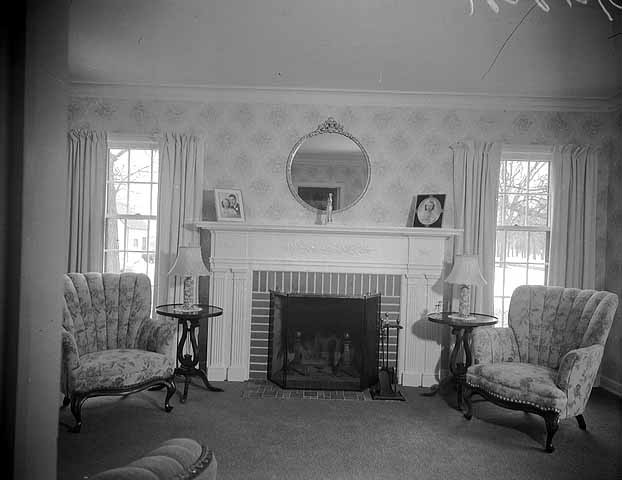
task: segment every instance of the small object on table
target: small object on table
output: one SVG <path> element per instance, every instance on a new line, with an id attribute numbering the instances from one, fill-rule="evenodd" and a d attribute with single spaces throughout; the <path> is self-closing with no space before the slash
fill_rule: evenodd
<path id="1" fill-rule="evenodd" d="M 378 383 L 370 389 L 371 397 L 375 400 L 397 400 L 404 401 L 405 399 L 398 388 L 398 361 L 399 331 L 404 328 L 400 325 L 399 318 L 394 322 L 388 321 L 388 314 L 385 313 L 385 318 L 379 324 L 378 330 L 381 342 L 381 350 L 382 366 L 379 371 L 378 378 Z M 390 329 L 396 329 L 396 349 L 394 365 L 390 365 L 388 348 L 390 335 Z"/>
<path id="2" fill-rule="evenodd" d="M 201 309 L 193 303 L 194 286 L 194 277 L 198 275 L 208 275 L 209 273 L 203 262 L 200 247 L 180 246 L 178 249 L 178 254 L 174 263 L 168 273 L 169 276 L 183 277 L 183 304 L 180 304 L 175 307 L 177 313 L 182 313 L 197 312 Z"/>
<path id="3" fill-rule="evenodd" d="M 470 291 L 471 285 L 483 286 L 487 284 L 481 272 L 477 255 L 463 255 L 455 255 L 454 264 L 452 270 L 445 280 L 446 282 L 460 285 L 459 305 L 459 309 L 458 313 L 451 313 L 459 320 L 472 320 L 476 319 L 470 314 L 471 305 L 470 296 Z"/>
<path id="4" fill-rule="evenodd" d="M 156 307 L 156 312 L 160 315 L 175 318 L 182 327 L 182 334 L 178 341 L 177 354 L 178 367 L 174 370 L 176 375 L 182 375 L 185 377 L 184 390 L 181 399 L 181 403 L 185 403 L 187 398 L 188 388 L 191 376 L 197 376 L 202 379 L 205 386 L 208 390 L 216 392 L 223 392 L 221 388 L 212 386 L 208 380 L 205 372 L 197 366 L 199 362 L 197 336 L 196 329 L 200 326 L 200 319 L 221 316 L 223 312 L 222 308 L 216 306 L 204 304 L 194 304 L 195 309 L 191 311 L 186 311 L 182 309 L 182 304 L 167 304 Z M 192 355 L 184 354 L 184 348 L 188 339 L 189 339 L 192 349 Z"/>
<path id="5" fill-rule="evenodd" d="M 473 328 L 481 326 L 491 326 L 497 323 L 498 319 L 495 316 L 477 313 L 469 313 L 465 318 L 458 312 L 433 312 L 428 315 L 428 320 L 432 322 L 449 326 L 452 328 L 452 333 L 455 337 L 455 342 L 451 352 L 449 362 L 450 374 L 437 385 L 431 388 L 431 390 L 423 395 L 431 396 L 437 393 L 441 389 L 441 385 L 445 382 L 453 382 L 457 389 L 457 399 L 458 409 L 461 410 L 462 406 L 462 386 L 465 380 L 468 367 L 472 365 L 471 340 L 471 333 Z M 465 362 L 457 362 L 456 359 L 461 347 L 464 352 Z"/>

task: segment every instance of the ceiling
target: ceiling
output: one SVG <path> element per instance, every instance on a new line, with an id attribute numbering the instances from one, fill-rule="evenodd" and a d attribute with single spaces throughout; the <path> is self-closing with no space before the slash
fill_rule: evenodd
<path id="1" fill-rule="evenodd" d="M 397 92 L 450 93 L 567 98 L 611 98 L 620 92 L 620 56 L 616 57 L 615 46 L 621 47 L 620 37 L 609 39 L 615 29 L 597 5 L 585 6 L 575 3 L 571 9 L 563 1 L 551 2 L 551 11 L 546 13 L 537 8 L 532 10 L 502 51 L 490 72 L 485 74 L 504 41 L 534 3 L 530 0 L 523 0 L 516 5 L 500 2 L 500 14 L 492 13 L 485 0 L 475 0 L 475 14 L 469 17 L 469 0 L 187 0 L 183 1 L 157 0 L 72 0 L 70 9 L 69 53 L 70 73 L 73 82 L 153 85 L 263 87 Z"/>

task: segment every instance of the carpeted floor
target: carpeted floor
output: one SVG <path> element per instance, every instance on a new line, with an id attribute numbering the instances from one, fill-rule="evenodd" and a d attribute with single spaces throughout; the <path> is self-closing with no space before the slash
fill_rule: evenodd
<path id="1" fill-rule="evenodd" d="M 588 431 L 581 431 L 573 419 L 563 421 L 554 439 L 556 451 L 549 455 L 542 451 L 545 434 L 543 420 L 538 416 L 503 409 L 479 400 L 474 404 L 474 417 L 469 423 L 455 408 L 455 393 L 448 392 L 432 397 L 423 396 L 424 389 L 401 387 L 407 401 L 339 401 L 320 399 L 262 397 L 250 398 L 243 393 L 253 387 L 243 383 L 214 382 L 226 390 L 220 393 L 209 392 L 197 384 L 191 385 L 187 402 L 181 405 L 175 397 L 173 411 L 167 414 L 162 410 L 163 391 L 149 391 L 122 398 L 112 397 L 87 400 L 83 409 L 84 424 L 81 434 L 71 434 L 65 429 L 73 420 L 68 409 L 60 410 L 58 480 L 82 480 L 105 469 L 126 464 L 151 450 L 163 441 L 175 437 L 191 437 L 211 447 L 218 461 L 218 478 L 223 480 L 254 479 L 314 480 L 319 479 L 461 479 L 622 479 L 622 400 L 605 391 L 595 388 L 585 413 Z"/>

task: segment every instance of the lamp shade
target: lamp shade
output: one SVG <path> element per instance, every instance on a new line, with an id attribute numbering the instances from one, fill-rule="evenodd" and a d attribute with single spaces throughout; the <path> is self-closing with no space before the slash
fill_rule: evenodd
<path id="1" fill-rule="evenodd" d="M 452 270 L 446 279 L 446 282 L 450 283 L 466 285 L 475 285 L 482 286 L 487 284 L 487 282 L 482 275 L 477 255 L 455 255 L 454 264 Z"/>
<path id="2" fill-rule="evenodd" d="M 181 246 L 179 248 L 177 257 L 171 269 L 169 270 L 168 275 L 172 275 L 186 277 L 184 276 L 207 275 L 209 273 L 202 260 L 200 247 L 195 247 Z"/>

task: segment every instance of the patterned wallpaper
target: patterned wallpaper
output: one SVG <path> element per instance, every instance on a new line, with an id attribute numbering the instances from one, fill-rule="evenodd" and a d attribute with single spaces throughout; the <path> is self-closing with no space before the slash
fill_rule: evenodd
<path id="1" fill-rule="evenodd" d="M 300 137 L 313 130 L 330 115 L 362 142 L 370 156 L 372 175 L 368 193 L 355 207 L 333 216 L 336 224 L 404 226 L 409 225 L 414 198 L 421 193 L 448 193 L 444 226 L 451 227 L 453 222 L 451 182 L 452 170 L 450 145 L 459 140 L 470 138 L 519 144 L 587 143 L 602 146 L 605 155 L 600 166 L 598 250 L 604 252 L 606 247 L 607 174 L 609 159 L 615 152 L 620 119 L 611 113 L 527 112 L 496 110 L 458 110 L 450 109 L 282 104 L 140 100 L 101 98 L 72 98 L 69 107 L 70 128 L 106 129 L 109 133 L 146 134 L 174 131 L 196 134 L 208 139 L 205 188 L 238 188 L 242 190 L 247 221 L 251 223 L 280 223 L 311 224 L 317 221 L 316 215 L 303 207 L 293 198 L 286 184 L 285 167 L 291 148 Z M 598 261 L 599 284 L 604 285 L 604 257 Z M 209 209 L 205 219 L 214 220 Z"/>
<path id="2" fill-rule="evenodd" d="M 409 224 L 413 201 L 418 193 L 447 193 L 444 227 L 453 225 L 451 181 L 452 171 L 450 144 L 468 138 L 517 144 L 583 143 L 600 146 L 604 153 L 599 169 L 597 252 L 608 252 L 597 257 L 597 286 L 620 294 L 622 290 L 622 190 L 616 188 L 622 181 L 622 113 L 591 113 L 379 107 L 217 102 L 213 103 L 80 97 L 71 99 L 68 112 L 70 128 L 89 128 L 124 134 L 155 134 L 167 131 L 185 132 L 205 137 L 208 143 L 205 183 L 206 192 L 218 188 L 241 188 L 248 222 L 310 224 L 317 221 L 315 214 L 301 206 L 291 195 L 286 183 L 285 167 L 291 148 L 300 137 L 313 130 L 330 115 L 362 142 L 371 157 L 372 176 L 368 194 L 353 208 L 333 216 L 336 224 L 404 226 Z M 603 374 L 622 384 L 622 313 L 611 333 L 603 365 Z M 215 220 L 208 211 L 207 220 Z"/>

